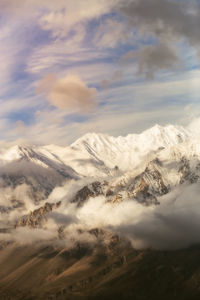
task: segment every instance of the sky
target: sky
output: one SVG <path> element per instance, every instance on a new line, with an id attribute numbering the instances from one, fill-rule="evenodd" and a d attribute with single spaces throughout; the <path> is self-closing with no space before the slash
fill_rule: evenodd
<path id="1" fill-rule="evenodd" d="M 116 136 L 140 132 L 158 123 L 162 125 L 171 123 L 185 126 L 199 117 L 200 73 L 199 67 L 200 49 L 200 2 L 196 0 L 91 0 L 0 0 L 0 140 L 9 142 L 20 141 L 27 141 L 37 144 L 52 144 L 67 145 L 88 132 L 101 132 Z"/>

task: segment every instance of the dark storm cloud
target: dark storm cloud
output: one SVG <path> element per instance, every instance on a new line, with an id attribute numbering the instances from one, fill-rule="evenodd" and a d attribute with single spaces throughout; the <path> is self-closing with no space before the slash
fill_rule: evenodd
<path id="1" fill-rule="evenodd" d="M 173 47 L 169 47 L 166 43 L 160 43 L 159 45 L 153 46 L 146 46 L 137 51 L 131 51 L 129 52 L 121 58 L 121 61 L 125 63 L 130 63 L 131 61 L 135 62 L 136 61 L 138 65 L 138 74 L 144 73 L 145 74 L 147 79 L 151 79 L 156 71 L 169 69 L 175 69 L 180 68 L 182 64 L 177 54 L 177 50 Z"/>
<path id="2" fill-rule="evenodd" d="M 126 54 L 125 58 L 134 58 L 138 60 L 138 65 L 139 73 L 144 72 L 148 77 L 152 77 L 155 71 L 166 69 L 174 69 L 180 62 L 180 57 L 174 48 L 174 46 L 181 42 L 187 42 L 188 45 L 194 47 L 197 54 L 199 54 L 200 48 L 200 35 L 199 31 L 200 23 L 200 4 L 193 1 L 188 2 L 184 1 L 154 0 L 140 0 L 136 1 L 133 0 L 129 1 L 120 2 L 119 10 L 121 14 L 125 16 L 126 21 L 135 29 L 137 29 L 139 36 L 143 39 L 153 38 L 155 45 L 153 46 L 146 46 L 141 43 L 141 46 L 138 51 L 134 51 Z"/>
<path id="3" fill-rule="evenodd" d="M 157 36 L 164 38 L 169 35 L 173 38 L 178 37 L 183 38 L 187 38 L 191 44 L 195 44 L 199 46 L 200 42 L 199 25 L 200 27 L 200 5 L 196 3 L 192 2 L 188 3 L 183 1 L 155 0 L 141 0 L 137 1 L 128 1 L 121 4 L 120 9 L 121 13 L 125 15 L 129 23 L 135 26 L 139 26 L 139 30 L 144 30 Z"/>

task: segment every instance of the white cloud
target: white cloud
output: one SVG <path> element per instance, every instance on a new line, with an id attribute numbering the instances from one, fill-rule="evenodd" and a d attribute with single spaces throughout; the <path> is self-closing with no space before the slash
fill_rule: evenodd
<path id="1" fill-rule="evenodd" d="M 83 45 L 80 45 L 80 41 L 79 36 L 75 35 L 74 37 L 66 40 L 58 41 L 54 41 L 49 43 L 42 46 L 37 47 L 33 49 L 32 53 L 29 57 L 27 64 L 26 70 L 30 73 L 38 75 L 43 74 L 49 72 L 55 72 L 60 73 L 64 69 L 70 69 L 78 67 L 84 66 L 91 65 L 92 62 L 96 64 L 98 60 L 102 60 L 108 58 L 108 53 L 99 49 L 94 50 L 94 48 Z"/>
<path id="2" fill-rule="evenodd" d="M 38 242 L 45 241 L 49 241 L 55 239 L 56 235 L 57 237 L 57 232 L 56 232 L 52 230 L 37 229 L 33 229 L 22 227 L 20 228 L 18 228 L 15 230 L 13 232 L 10 236 L 11 239 L 19 243 L 20 244 L 32 244 Z"/>
<path id="3" fill-rule="evenodd" d="M 71 29 L 74 29 L 76 25 L 91 20 L 109 12 L 115 1 L 111 0 L 112 1 L 108 1 L 100 0 L 102 1 L 90 0 L 84 1 L 78 0 L 73 1 L 69 1 L 64 4 L 61 9 L 55 11 L 51 11 L 51 12 L 41 17 L 40 22 L 41 27 L 46 30 L 51 30 L 55 37 L 63 37 L 67 35 Z"/>

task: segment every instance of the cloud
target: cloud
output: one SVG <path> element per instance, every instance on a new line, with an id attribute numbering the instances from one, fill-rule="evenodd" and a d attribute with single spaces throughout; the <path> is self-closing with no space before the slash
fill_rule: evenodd
<path id="1" fill-rule="evenodd" d="M 47 98 L 51 104 L 58 108 L 62 109 L 77 110 L 80 112 L 86 113 L 92 110 L 96 106 L 96 102 L 97 92 L 95 88 L 91 88 L 87 87 L 85 83 L 77 76 L 73 75 L 69 75 L 63 78 L 58 79 L 53 75 L 47 75 L 41 82 L 39 87 L 39 91 L 46 93 Z"/>
<path id="2" fill-rule="evenodd" d="M 55 10 L 48 13 L 41 17 L 40 22 L 41 27 L 46 30 L 50 30 L 53 34 L 53 36 L 58 37 L 64 37 L 68 34 L 70 30 L 75 28 L 77 24 L 85 23 L 93 19 L 96 19 L 105 14 L 109 12 L 113 5 L 117 1 L 111 0 L 109 2 L 105 1 L 101 1 L 87 0 L 83 2 L 82 0 L 77 0 L 73 1 L 63 2 L 62 3 L 59 8 Z"/>
<path id="3" fill-rule="evenodd" d="M 50 31 L 54 37 L 62 38 L 64 37 L 79 24 L 85 23 L 95 18 L 99 18 L 101 15 L 109 13 L 114 4 L 115 4 L 116 0 L 105 1 L 103 0 L 99 1 L 95 0 L 86 0 L 84 1 L 80 0 L 68 1 L 60 0 L 55 2 L 54 0 L 45 0 L 41 1 L 37 0 L 23 0 L 18 3 L 14 0 L 1 0 L 0 7 L 1 11 L 11 12 L 15 16 L 22 16 L 37 14 L 39 23 L 42 29 L 45 30 Z"/>
<path id="4" fill-rule="evenodd" d="M 101 132 L 116 136 L 121 135 L 126 135 L 130 133 L 137 133 L 148 128 L 156 123 L 163 125 L 169 123 L 174 124 L 187 125 L 198 113 L 200 107 L 198 101 L 200 90 L 199 79 L 200 81 L 200 72 L 196 70 L 184 72 L 179 76 L 168 74 L 160 76 L 158 80 L 143 82 L 138 81 L 133 83 L 132 73 L 123 73 L 120 83 L 111 81 L 112 77 L 107 81 L 111 86 L 106 85 L 108 88 L 98 92 L 98 101 L 100 104 L 94 111 L 85 117 L 81 121 L 70 115 L 70 110 L 66 109 L 62 110 L 49 107 L 37 111 L 31 124 L 27 125 L 25 137 L 29 143 L 50 144 L 54 143 L 65 146 L 84 134 L 88 132 Z M 38 99 L 32 98 L 28 99 L 15 99 L 8 101 L 1 102 L 1 109 L 0 113 L 1 119 L 0 125 L 1 135 L 1 139 L 16 141 L 17 137 L 16 127 L 14 123 L 14 129 L 10 119 L 4 119 L 3 116 L 11 114 L 15 111 L 20 111 L 25 105 L 30 112 L 36 110 L 39 103 Z M 87 68 L 80 68 L 75 71 L 79 71 L 85 82 L 90 82 L 92 75 L 94 80 L 94 86 L 100 78 L 97 73 L 99 68 L 101 76 L 107 78 L 108 70 L 104 73 L 102 66 L 98 65 L 94 67 L 94 72 Z M 41 102 L 47 103 L 41 95 Z M 113 69 L 111 73 L 116 75 Z M 85 72 L 86 77 L 83 76 Z"/>
<path id="5" fill-rule="evenodd" d="M 129 63 L 133 61 L 138 64 L 138 74 L 145 74 L 147 79 L 152 79 L 154 75 L 155 72 L 162 70 L 166 70 L 170 69 L 175 70 L 181 67 L 183 65 L 182 64 L 178 56 L 177 51 L 174 47 L 170 47 L 165 43 L 160 43 L 159 45 L 153 46 L 146 46 L 136 51 L 131 51 L 125 54 L 121 59 L 122 62 Z"/>
<path id="6" fill-rule="evenodd" d="M 22 120 L 18 120 L 15 124 L 16 126 L 16 130 L 18 135 L 21 136 L 25 136 L 26 132 L 27 132 L 27 128 L 25 124 Z"/>
<path id="7" fill-rule="evenodd" d="M 158 61 L 153 59 L 151 65 L 147 62 L 143 68 L 140 67 L 141 72 L 147 73 L 150 67 L 150 74 L 152 66 L 155 65 L 154 71 L 165 70 L 168 62 L 171 69 L 172 63 L 178 64 L 181 58 L 179 54 L 175 52 L 174 47 L 182 41 L 186 41 L 199 52 L 200 46 L 198 29 L 200 24 L 200 6 L 198 2 L 190 1 L 190 5 L 185 1 L 181 2 L 177 0 L 172 1 L 164 0 L 161 2 L 158 0 L 141 1 L 135 0 L 126 1 L 120 0 L 101 1 L 93 0 L 60 1 L 47 0 L 41 1 L 36 0 L 22 1 L 18 5 L 15 0 L 5 1 L 2 0 L 0 6 L 2 10 L 6 9 L 15 12 L 19 11 L 24 15 L 33 13 L 37 10 L 37 18 L 33 19 L 38 22 L 41 29 L 50 32 L 56 40 L 56 44 L 64 41 L 63 45 L 59 44 L 59 47 L 68 48 L 72 43 L 81 49 L 82 43 L 87 40 L 87 45 L 93 45 L 91 49 L 101 48 L 114 48 L 123 44 L 133 45 L 133 49 L 140 44 L 139 52 L 143 52 L 138 58 L 145 58 L 145 61 L 150 61 L 152 57 L 152 52 L 158 55 Z M 45 50 L 45 57 L 42 57 L 43 67 L 52 63 L 55 63 L 55 55 L 48 57 Z M 36 72 L 42 68 L 41 63 L 36 66 L 34 61 L 29 63 L 35 65 L 31 68 Z M 146 44 L 152 43 L 156 42 L 157 46 L 154 46 L 154 51 L 150 48 L 146 48 Z M 90 27 L 90 21 L 97 20 L 94 30 Z M 56 60 L 63 62 L 63 57 L 61 58 L 59 54 Z M 107 15 L 111 13 L 114 13 L 108 20 Z M 160 62 L 161 57 L 164 62 L 162 65 Z M 41 47 L 37 50 L 40 54 Z M 101 17 L 106 18 L 102 22 Z"/>
<path id="8" fill-rule="evenodd" d="M 15 19 L 5 14 L 6 21 L 0 32 L 0 38 L 4 46 L 1 54 L 2 62 L 1 94 L 5 88 L 9 90 L 8 99 L 2 96 L 0 113 L 1 117 L 0 127 L 2 139 L 15 139 L 17 134 L 23 134 L 23 128 L 15 125 L 17 120 L 23 120 L 27 128 L 27 138 L 44 143 L 66 143 L 89 131 L 101 131 L 116 135 L 142 130 L 156 122 L 160 122 L 157 112 L 153 113 L 154 108 L 160 112 L 164 106 L 169 113 L 171 106 L 178 108 L 176 112 L 177 122 L 181 123 L 185 117 L 183 109 L 187 103 L 198 99 L 199 86 L 198 77 L 195 81 L 190 79 L 190 71 L 186 80 L 182 81 L 182 74 L 176 77 L 166 72 L 170 67 L 170 71 L 179 70 L 181 59 L 185 54 L 195 57 L 195 51 L 191 52 L 181 46 L 175 47 L 184 38 L 178 38 L 173 20 L 172 25 L 168 19 L 167 10 L 160 8 L 162 4 L 184 12 L 182 16 L 197 22 L 198 9 L 194 10 L 193 1 L 188 5 L 174 1 L 136 1 L 102 1 L 97 7 L 95 2 L 70 1 L 22 1 L 18 4 L 14 1 L 1 1 L 1 6 L 12 6 L 14 10 L 21 10 L 21 14 L 37 10 L 39 15 L 32 21 L 23 19 L 17 24 Z M 100 104 L 94 114 L 80 122 L 80 118 L 72 117 L 69 112 L 87 112 L 95 101 L 96 94 L 91 101 L 81 101 L 63 100 L 65 93 L 55 93 L 50 96 L 54 83 L 44 93 L 50 104 L 56 105 L 57 109 L 47 104 L 42 94 L 36 98 L 33 94 L 39 79 L 51 72 L 58 75 L 53 81 L 58 82 L 59 78 L 64 79 L 66 74 L 78 74 L 78 78 L 85 84 L 85 89 L 91 92 L 91 86 L 98 87 L 98 100 Z M 45 31 L 39 26 L 42 16 L 52 15 L 56 16 L 60 14 L 67 16 L 71 11 L 69 27 L 66 22 L 63 16 L 59 27 L 55 27 L 54 37 L 50 34 L 54 31 L 53 20 L 52 28 Z M 150 86 L 148 82 L 144 83 L 136 77 L 136 73 L 144 73 L 149 78 L 155 77 L 155 85 Z M 161 113 L 166 122 L 173 122 L 176 118 L 173 108 L 173 115 Z M 127 63 L 116 65 L 121 54 Z M 84 5 L 91 10 L 81 16 Z M 156 72 L 166 71 L 159 75 L 159 80 L 156 81 Z M 192 66 L 197 67 L 197 60 L 192 60 Z M 168 82 L 160 82 L 165 75 Z M 192 35 L 195 27 L 188 29 Z M 198 110 L 197 100 L 193 110 Z M 197 43 L 189 43 L 196 48 Z M 188 58 L 187 64 L 191 64 L 191 59 Z M 30 35 L 30 44 L 26 41 Z M 41 111 L 36 115 L 35 110 Z M 48 128 L 44 133 L 43 127 Z M 12 99 L 15 94 L 17 99 Z M 149 115 L 145 110 L 150 110 Z"/>
<path id="9" fill-rule="evenodd" d="M 105 197 L 90 198 L 81 208 L 77 208 L 75 204 L 70 203 L 77 191 L 85 185 L 91 182 L 91 178 L 85 178 L 77 181 L 73 180 L 68 182 L 62 186 L 55 188 L 49 197 L 50 202 L 56 202 L 62 199 L 62 203 L 59 208 L 48 215 L 49 220 L 46 224 L 46 230 L 34 230 L 23 228 L 13 230 L 10 236 L 5 235 L 5 239 L 12 239 L 20 243 L 31 243 L 42 240 L 49 241 L 57 240 L 57 230 L 60 226 L 64 226 L 64 233 L 66 236 L 63 241 L 68 246 L 73 246 L 75 241 L 86 241 L 89 243 L 95 243 L 94 238 L 89 235 L 88 231 L 93 228 L 100 228 L 110 232 L 117 233 L 130 240 L 134 248 L 172 249 L 184 248 L 200 242 L 199 232 L 200 224 L 200 205 L 199 196 L 200 190 L 199 183 L 195 184 L 184 184 L 177 187 L 167 194 L 158 198 L 160 205 L 147 207 L 140 204 L 133 200 L 126 199 L 122 202 L 116 205 L 106 201 Z M 3 195 L 2 202 L 7 201 L 6 194 L 14 195 L 20 199 L 24 198 L 23 193 L 28 192 L 25 185 L 12 190 L 9 186 L 8 190 L 3 188 L 0 191 Z M 19 211 L 11 213 L 3 219 L 2 215 L 0 221 L 12 221 L 19 217 Z M 80 236 L 80 230 L 86 233 Z M 15 165 L 13 172 L 16 172 Z"/>
<path id="10" fill-rule="evenodd" d="M 200 204 L 198 195 L 199 193 L 199 188 L 198 184 L 188 186 L 180 187 L 163 197 L 161 205 L 152 211 L 145 211 L 141 214 L 140 219 L 133 224 L 124 224 L 119 227 L 119 231 L 127 235 L 132 239 L 133 245 L 139 245 L 145 248 L 148 247 L 152 247 L 158 249 L 177 249 L 191 246 L 200 242 L 199 234 L 198 234 L 200 225 L 199 218 L 199 208 Z"/>
<path id="11" fill-rule="evenodd" d="M 76 223 L 76 218 L 73 218 L 72 216 L 57 212 L 51 212 L 48 216 L 54 220 L 56 224 L 60 225 L 64 225 L 66 226 L 72 223 Z"/>
<path id="12" fill-rule="evenodd" d="M 94 40 L 94 44 L 101 48 L 112 48 L 116 47 L 118 44 L 125 44 L 129 42 L 133 36 L 133 34 L 132 30 L 128 30 L 127 25 L 126 23 L 113 19 L 109 19 L 104 22 L 100 24 L 95 35 Z"/>
<path id="13" fill-rule="evenodd" d="M 158 0 L 149 0 L 148 2 L 144 0 L 136 1 L 138 0 L 132 0 L 127 2 L 120 2 L 119 11 L 126 17 L 128 22 L 133 25 L 138 27 L 142 34 L 147 33 L 152 34 L 159 38 L 166 39 L 171 38 L 172 40 L 175 38 L 186 38 L 191 45 L 199 45 L 199 37 L 198 28 L 200 24 L 199 16 L 200 14 L 200 6 L 198 2 L 191 1 L 189 4 L 185 1 L 175 1 L 163 0 L 162 2 Z"/>
<path id="14" fill-rule="evenodd" d="M 36 242 L 47 241 L 53 240 L 55 239 L 57 235 L 56 231 L 51 230 L 37 229 L 32 229 L 24 227 L 20 227 L 22 228 L 18 228 L 12 232 L 10 236 L 11 240 L 13 240 L 21 244 L 32 244 Z"/>
<path id="15" fill-rule="evenodd" d="M 136 45 L 140 44 L 139 50 L 134 51 L 127 53 L 126 58 L 135 58 L 134 62 L 139 58 L 139 73 L 145 72 L 146 77 L 152 77 L 154 71 L 170 69 L 179 64 L 182 59 L 181 55 L 176 51 L 177 45 L 186 42 L 199 53 L 200 45 L 198 29 L 200 25 L 200 4 L 192 0 L 189 4 L 185 1 L 153 0 L 133 0 L 129 1 L 120 1 L 118 8 L 119 13 L 123 15 L 126 19 L 127 24 L 137 32 Z M 149 43 L 157 44 L 153 46 L 148 46 Z"/>
<path id="16" fill-rule="evenodd" d="M 155 207 L 145 207 L 132 200 L 126 200 L 117 205 L 106 203 L 104 197 L 99 197 L 91 199 L 76 213 L 80 225 L 88 226 L 88 228 L 96 227 L 101 228 L 115 232 L 131 240 L 132 244 L 134 248 L 147 248 L 151 247 L 155 249 L 177 249 L 191 246 L 200 242 L 199 234 L 198 234 L 200 226 L 199 215 L 200 202 L 199 201 L 199 192 L 200 192 L 198 184 L 179 187 L 172 191 L 168 194 L 160 198 L 160 205 Z"/>
<path id="17" fill-rule="evenodd" d="M 123 72 L 122 70 L 118 70 L 116 71 L 115 71 L 109 79 L 104 79 L 101 83 L 101 84 L 103 88 L 103 89 L 107 89 L 110 86 L 117 81 L 121 80 L 123 76 Z"/>
<path id="18" fill-rule="evenodd" d="M 194 118 L 193 119 L 189 124 L 188 123 L 187 129 L 189 129 L 194 136 L 199 137 L 200 133 L 200 118 L 199 116 Z"/>

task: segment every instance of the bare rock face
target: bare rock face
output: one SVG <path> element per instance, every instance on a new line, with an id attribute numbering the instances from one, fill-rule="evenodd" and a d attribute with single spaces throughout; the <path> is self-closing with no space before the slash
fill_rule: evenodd
<path id="1" fill-rule="evenodd" d="M 72 203 L 77 203 L 77 206 L 80 207 L 91 197 L 96 197 L 102 195 L 104 195 L 104 191 L 105 187 L 108 183 L 104 181 L 105 182 L 102 182 L 96 181 L 88 185 L 83 187 L 83 188 L 79 190 L 75 196 L 75 197 L 72 201 Z"/>
<path id="2" fill-rule="evenodd" d="M 50 203 L 46 202 L 45 205 L 33 211 L 29 214 L 22 217 L 17 221 L 16 227 L 22 227 L 27 226 L 31 228 L 37 228 L 41 227 L 46 223 L 47 219 L 47 215 L 55 209 L 59 207 L 61 205 L 61 201 L 60 201 L 56 203 Z"/>
<path id="3" fill-rule="evenodd" d="M 170 191 L 169 187 L 165 184 L 160 171 L 159 170 L 160 167 L 162 167 L 160 162 L 158 161 L 160 160 L 153 160 L 155 161 L 150 162 L 144 171 L 144 172 L 137 176 L 129 186 L 128 188 L 130 195 L 131 196 L 137 201 L 144 204 L 145 205 L 155 205 L 160 204 L 156 197 L 166 194 Z"/>
<path id="4" fill-rule="evenodd" d="M 161 174 L 159 170 L 160 165 L 160 161 L 154 161 L 149 163 L 145 170 L 139 175 L 134 178 L 131 178 L 130 182 L 123 184 L 112 184 L 111 182 L 103 181 L 96 181 L 90 184 L 85 186 L 79 190 L 72 201 L 72 203 L 77 203 L 77 206 L 80 207 L 90 198 L 94 198 L 101 195 L 104 196 L 106 201 L 114 204 L 118 204 L 126 199 L 131 199 L 140 203 L 147 206 L 150 205 L 157 205 L 160 203 L 157 199 L 158 196 L 161 196 L 169 192 L 169 187 L 165 184 Z"/>
<path id="5" fill-rule="evenodd" d="M 156 196 L 151 193 L 150 190 L 148 183 L 142 178 L 138 186 L 134 189 L 131 196 L 135 198 L 137 202 L 147 205 L 151 205 L 155 204 L 155 205 L 159 204 L 158 200 L 157 200 Z"/>
<path id="6" fill-rule="evenodd" d="M 161 163 L 157 159 L 149 163 L 145 170 L 142 174 L 135 178 L 135 182 L 137 182 L 139 178 L 143 180 L 143 187 L 145 182 L 147 186 L 148 184 L 148 188 L 149 192 L 158 196 L 165 194 L 169 192 L 169 189 L 165 184 L 163 180 L 161 172 L 159 171 L 160 167 L 162 167 Z"/>

